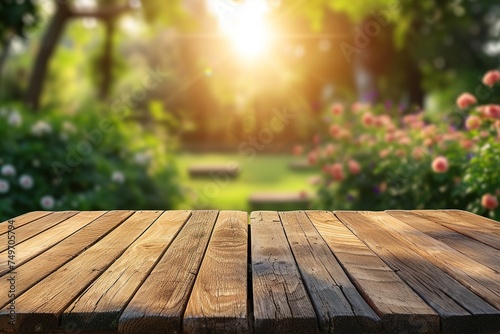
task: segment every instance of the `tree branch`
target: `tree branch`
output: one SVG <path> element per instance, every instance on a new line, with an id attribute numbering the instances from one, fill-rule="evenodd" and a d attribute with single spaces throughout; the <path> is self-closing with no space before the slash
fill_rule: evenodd
<path id="1" fill-rule="evenodd" d="M 88 9 L 78 10 L 72 9 L 70 12 L 70 18 L 93 18 L 101 20 L 108 20 L 116 17 L 132 10 L 136 8 L 133 7 L 128 3 L 124 5 L 114 6 L 106 6 L 93 9 Z"/>

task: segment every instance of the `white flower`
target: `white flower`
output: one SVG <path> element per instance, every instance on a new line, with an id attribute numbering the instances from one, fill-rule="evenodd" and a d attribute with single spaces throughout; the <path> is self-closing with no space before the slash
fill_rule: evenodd
<path id="1" fill-rule="evenodd" d="M 17 127 L 21 125 L 22 123 L 22 118 L 19 112 L 13 110 L 9 116 L 8 121 L 9 125 L 15 126 Z"/>
<path id="2" fill-rule="evenodd" d="M 113 182 L 120 183 L 120 184 L 124 182 L 125 181 L 125 177 L 123 173 L 119 171 L 114 171 L 111 178 Z"/>
<path id="3" fill-rule="evenodd" d="M 16 170 L 13 165 L 7 164 L 3 166 L 1 170 L 2 175 L 7 176 L 15 176 L 16 174 Z"/>
<path id="4" fill-rule="evenodd" d="M 78 131 L 77 130 L 73 123 L 72 123 L 68 121 L 64 121 L 62 127 L 63 132 L 67 134 L 74 134 Z"/>
<path id="5" fill-rule="evenodd" d="M 47 196 L 43 196 L 40 201 L 40 205 L 41 205 L 43 209 L 48 210 L 52 209 L 54 207 L 55 201 L 53 197 L 49 195 L 45 195 Z"/>
<path id="6" fill-rule="evenodd" d="M 44 121 L 41 121 L 41 120 L 37 122 L 31 127 L 31 133 L 36 136 L 39 137 L 40 137 L 46 134 L 50 134 L 52 132 L 52 128 L 50 124 Z"/>
<path id="7" fill-rule="evenodd" d="M 139 152 L 141 153 L 136 153 L 134 156 L 134 160 L 137 164 L 142 166 L 147 165 L 150 161 L 152 157 L 151 153 L 149 152 Z"/>
<path id="8" fill-rule="evenodd" d="M 0 194 L 3 194 L 8 192 L 10 188 L 8 181 L 1 179 L 0 180 Z"/>
<path id="9" fill-rule="evenodd" d="M 19 183 L 21 187 L 25 189 L 29 189 L 33 187 L 34 183 L 34 182 L 33 178 L 29 175 L 25 175 L 27 174 L 23 175 L 19 178 Z"/>

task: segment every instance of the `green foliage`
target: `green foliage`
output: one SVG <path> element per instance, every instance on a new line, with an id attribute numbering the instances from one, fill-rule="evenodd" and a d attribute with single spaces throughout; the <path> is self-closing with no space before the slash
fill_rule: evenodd
<path id="1" fill-rule="evenodd" d="M 38 9 L 34 2 L 35 1 L 2 1 L 0 4 L 0 41 L 14 35 L 22 38 L 26 37 L 28 31 L 36 26 L 40 19 Z"/>
<path id="2" fill-rule="evenodd" d="M 172 155 L 167 151 L 165 142 L 161 141 L 150 131 L 146 131 L 138 124 L 126 121 L 102 107 L 94 104 L 88 106 L 72 116 L 63 115 L 58 111 L 44 110 L 41 118 L 24 109 L 8 107 L 1 108 L 0 125 L 2 140 L 0 147 L 0 219 L 9 218 L 32 210 L 64 210 L 69 209 L 86 210 L 133 209 L 169 209 L 175 206 L 182 198 L 176 178 L 177 174 Z M 12 166 L 16 173 L 10 172 Z M 50 206 L 51 198 L 55 203 Z M 43 197 L 48 202 L 42 203 Z"/>

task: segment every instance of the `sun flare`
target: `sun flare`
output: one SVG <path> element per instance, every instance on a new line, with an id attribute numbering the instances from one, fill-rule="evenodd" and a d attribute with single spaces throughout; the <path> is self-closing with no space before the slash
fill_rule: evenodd
<path id="1" fill-rule="evenodd" d="M 248 0 L 243 3 L 238 3 L 230 2 L 222 13 L 216 12 L 220 24 L 223 31 L 228 37 L 235 49 L 242 57 L 249 58 L 253 58 L 262 55 L 266 50 L 269 44 L 269 36 L 270 32 L 265 20 L 265 16 L 268 9 L 267 2 L 260 0 Z"/>

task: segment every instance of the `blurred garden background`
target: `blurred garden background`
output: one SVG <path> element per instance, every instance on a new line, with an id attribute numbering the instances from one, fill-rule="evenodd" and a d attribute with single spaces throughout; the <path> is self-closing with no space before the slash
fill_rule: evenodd
<path id="1" fill-rule="evenodd" d="M 194 209 L 345 209 L 366 210 L 460 208 L 499 220 L 500 170 L 500 3 L 488 0 L 288 0 L 64 0 L 0 0 L 0 220 L 35 210 Z"/>

